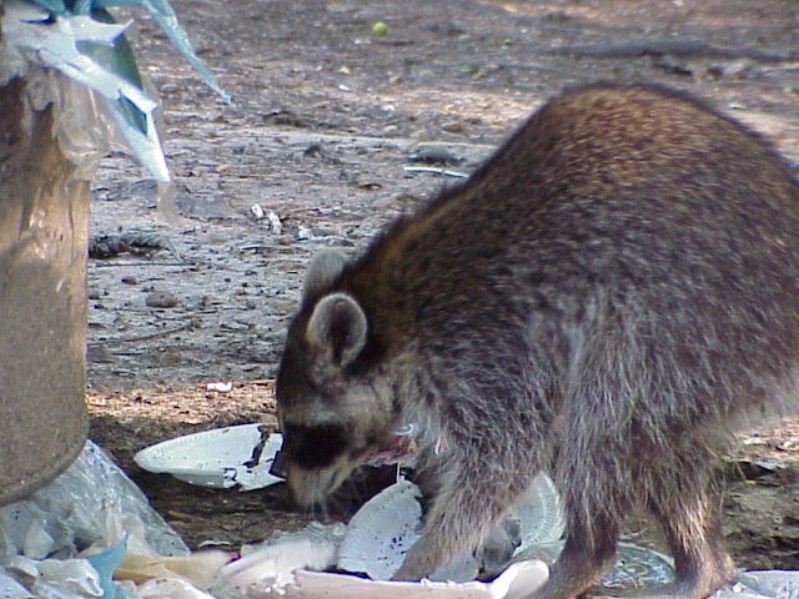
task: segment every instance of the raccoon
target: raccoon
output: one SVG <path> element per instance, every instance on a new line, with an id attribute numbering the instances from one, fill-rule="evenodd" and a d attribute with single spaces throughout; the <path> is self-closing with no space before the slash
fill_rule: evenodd
<path id="1" fill-rule="evenodd" d="M 423 468 L 436 490 L 420 536 L 394 578 L 417 581 L 453 556 L 476 547 L 542 470 L 550 472 L 560 492 L 567 523 L 564 549 L 544 586 L 531 592 L 535 599 L 566 599 L 588 590 L 613 563 L 622 523 L 635 507 L 647 508 L 662 527 L 675 562 L 675 582 L 652 592 L 659 597 L 700 598 L 729 580 L 734 568 L 720 528 L 721 506 L 712 466 L 742 417 L 795 408 L 799 367 L 799 186 L 786 163 L 761 136 L 685 93 L 649 83 L 601 82 L 568 89 L 544 105 L 466 182 L 441 192 L 419 211 L 396 220 L 355 260 L 328 252 L 312 262 L 304 286 L 301 306 L 290 326 L 277 380 L 278 411 L 290 460 L 289 483 L 298 502 L 308 505 L 323 501 L 400 423 L 411 421 L 422 427 Z"/>

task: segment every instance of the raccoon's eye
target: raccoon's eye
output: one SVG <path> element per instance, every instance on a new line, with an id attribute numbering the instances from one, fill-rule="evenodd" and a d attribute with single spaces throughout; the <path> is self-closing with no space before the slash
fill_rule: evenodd
<path id="1" fill-rule="evenodd" d="M 343 427 L 336 425 L 325 425 L 310 427 L 286 424 L 285 431 L 285 446 L 291 460 L 304 469 L 322 468 L 329 465 L 347 449 L 347 437 Z"/>

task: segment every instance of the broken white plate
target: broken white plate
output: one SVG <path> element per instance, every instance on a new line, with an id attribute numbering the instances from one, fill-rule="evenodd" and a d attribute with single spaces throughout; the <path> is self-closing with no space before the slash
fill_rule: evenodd
<path id="1" fill-rule="evenodd" d="M 282 434 L 269 434 L 265 426 L 260 424 L 248 424 L 212 430 L 180 437 L 143 449 L 134 456 L 134 461 L 143 469 L 156 473 L 168 473 L 179 479 L 192 484 L 218 488 L 228 488 L 239 486 L 242 491 L 257 489 L 278 483 L 284 480 L 268 473 L 275 456 L 282 444 Z"/>
<path id="2" fill-rule="evenodd" d="M 380 492 L 365 503 L 351 519 L 339 550 L 338 559 L 338 568 L 349 571 L 365 573 L 375 580 L 389 580 L 401 563 L 404 556 L 419 536 L 418 529 L 422 515 L 420 503 L 421 492 L 417 486 L 409 481 L 402 480 Z"/>
<path id="3" fill-rule="evenodd" d="M 421 494 L 417 486 L 407 481 L 400 481 L 373 497 L 353 516 L 339 550 L 338 567 L 345 570 L 365 573 L 375 580 L 389 580 L 399 567 L 405 555 L 418 537 L 422 513 L 419 501 Z M 536 545 L 542 545 L 556 541 L 563 535 L 564 521 L 557 491 L 550 478 L 541 472 L 536 478 L 514 512 L 519 521 L 521 545 L 515 551 L 514 556 Z M 479 564 L 470 554 L 456 558 L 432 574 L 431 579 L 463 581 L 473 579 L 479 569 Z"/>

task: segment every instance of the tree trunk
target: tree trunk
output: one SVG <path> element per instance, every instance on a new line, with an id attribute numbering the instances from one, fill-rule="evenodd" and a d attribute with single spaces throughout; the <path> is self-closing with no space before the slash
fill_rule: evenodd
<path id="1" fill-rule="evenodd" d="M 16 501 L 52 480 L 71 463 L 85 442 L 87 426 L 85 403 L 86 272 L 89 198 L 89 181 L 73 181 L 74 166 L 64 157 L 55 138 L 52 105 L 41 111 L 35 110 L 28 99 L 25 80 L 16 77 L 0 89 L 0 505 Z"/>

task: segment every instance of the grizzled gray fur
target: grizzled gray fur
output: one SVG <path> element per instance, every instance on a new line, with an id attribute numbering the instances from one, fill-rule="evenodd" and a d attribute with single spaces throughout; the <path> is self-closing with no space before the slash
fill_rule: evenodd
<path id="1" fill-rule="evenodd" d="M 413 420 L 424 429 L 423 447 L 437 444 L 444 452 L 422 451 L 435 493 L 421 536 L 394 578 L 419 580 L 454 555 L 476 547 L 542 469 L 553 474 L 567 514 L 566 546 L 545 585 L 530 595 L 537 599 L 564 599 L 587 590 L 613 562 L 621 524 L 635 506 L 646 506 L 663 527 L 676 563 L 676 582 L 654 593 L 662 597 L 700 598 L 726 582 L 734 569 L 720 530 L 720 500 L 713 483 L 712 464 L 740 417 L 796 405 L 799 354 L 799 188 L 784 160 L 757 134 L 682 93 L 649 84 L 598 83 L 568 90 L 542 107 L 466 183 L 441 193 L 418 213 L 395 221 L 360 258 L 348 263 L 340 254 L 326 254 L 311 266 L 300 310 L 291 325 L 277 381 L 278 409 L 290 457 L 290 485 L 301 504 L 321 502 L 400 423 Z"/>

